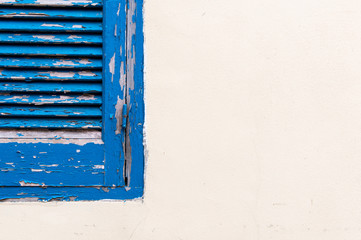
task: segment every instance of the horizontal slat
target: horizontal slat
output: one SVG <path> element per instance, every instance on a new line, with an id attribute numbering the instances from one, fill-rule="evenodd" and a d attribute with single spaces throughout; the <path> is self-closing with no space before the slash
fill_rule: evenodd
<path id="1" fill-rule="evenodd" d="M 0 43 L 13 43 L 11 44 L 20 43 L 25 43 L 30 44 L 28 43 L 41 44 L 98 44 L 102 44 L 102 36 L 99 34 L 63 34 L 59 33 L 55 34 L 45 34 L 19 33 L 0 33 Z"/>
<path id="2" fill-rule="evenodd" d="M 51 31 L 58 32 L 102 32 L 102 23 L 98 22 L 85 22 L 73 21 L 69 22 L 53 21 L 47 20 L 49 21 L 22 21 L 7 20 L 3 21 L 0 21 L 0 31 L 10 31 L 43 32 Z"/>
<path id="3" fill-rule="evenodd" d="M 59 58 L 52 59 L 46 58 L 4 58 L 0 57 L 0 68 L 36 68 L 47 69 L 51 68 L 60 69 L 66 68 L 65 69 L 71 68 L 78 69 L 101 69 L 102 65 L 102 59 L 81 59 Z"/>
<path id="4" fill-rule="evenodd" d="M 59 81 L 100 81 L 102 78 L 102 71 L 89 71 L 91 70 L 73 72 L 71 71 L 54 71 L 36 70 L 32 70 L 4 69 L 0 69 L 0 80 L 36 80 Z"/>
<path id="5" fill-rule="evenodd" d="M 101 117 L 101 112 L 100 107 L 82 106 L 69 106 L 65 107 L 59 106 L 52 106 L 46 105 L 48 106 L 0 106 L 0 116 L 15 117 Z"/>
<path id="6" fill-rule="evenodd" d="M 102 5 L 102 0 L 0 0 L 0 5 L 13 6 L 49 6 L 60 7 L 64 6 L 71 7 L 101 7 Z"/>
<path id="7" fill-rule="evenodd" d="M 90 10 L 78 9 L 50 9 L 34 8 L 36 9 L 28 8 L 0 8 L 0 18 L 10 18 L 33 19 L 37 19 L 41 18 L 52 19 L 77 19 L 102 20 L 102 10 L 96 10 L 88 9 Z"/>
<path id="8" fill-rule="evenodd" d="M 91 129 L 85 130 L 32 130 L 10 129 L 0 129 L 0 139 L 18 139 L 16 140 L 23 139 L 54 139 L 58 140 L 71 139 L 91 139 L 93 140 L 101 138 L 101 131 L 97 130 L 89 130 Z"/>
<path id="9" fill-rule="evenodd" d="M 48 83 L 49 82 L 36 83 L 12 82 L 0 82 L 0 92 L 60 92 L 69 93 L 73 92 L 80 93 L 101 93 L 102 89 L 102 83 L 68 83 L 68 82 L 60 84 L 56 82 Z"/>
<path id="10" fill-rule="evenodd" d="M 96 56 L 98 57 L 102 55 L 102 47 L 78 46 L 76 47 L 72 46 L 32 46 L 28 45 L 28 46 L 4 45 L 0 45 L 0 55 L 7 55 L 22 56 L 26 55 L 39 56 L 73 56 L 77 57 Z"/>
<path id="11" fill-rule="evenodd" d="M 76 118 L 70 119 L 60 119 L 38 118 L 33 118 L 35 119 L 29 118 L 0 118 L 0 128 L 42 128 L 49 129 L 60 128 L 75 129 L 79 128 L 86 129 L 101 129 L 101 120 L 95 119 L 80 119 Z"/>
<path id="12" fill-rule="evenodd" d="M 72 94 L 68 95 L 18 95 L 7 93 L 9 94 L 0 94 L 0 104 L 28 104 L 41 105 L 48 104 L 61 105 L 65 104 L 70 105 L 68 104 L 87 105 L 100 105 L 102 102 L 102 97 L 100 96 L 88 94 L 76 95 Z"/>

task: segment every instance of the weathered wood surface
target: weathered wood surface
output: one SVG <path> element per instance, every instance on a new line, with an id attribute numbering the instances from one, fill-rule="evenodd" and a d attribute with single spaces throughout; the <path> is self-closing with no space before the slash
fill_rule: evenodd
<path id="1" fill-rule="evenodd" d="M 26 69 L 28 70 L 12 69 L 0 69 L 0 81 L 13 80 L 21 80 L 54 81 L 102 81 L 102 71 L 92 71 L 88 70 L 80 71 L 62 71 L 56 70 L 52 71 L 44 70 L 32 70 Z M 58 84 L 61 85 L 61 83 Z"/>
<path id="2" fill-rule="evenodd" d="M 53 83 L 45 82 L 37 83 L 15 82 L 0 82 L 0 92 L 30 92 L 34 93 L 39 92 L 47 92 L 70 93 L 102 93 L 102 83 L 64 83 L 60 84 L 55 82 Z"/>
<path id="3" fill-rule="evenodd" d="M 76 46 L 78 47 L 64 45 L 58 46 L 43 45 L 39 46 L 33 46 L 29 45 L 25 46 L 9 45 L 0 45 L 0 55 L 24 56 L 63 56 L 86 57 L 101 57 L 102 53 L 102 48 L 95 46 L 92 47 L 88 46 Z"/>
<path id="4" fill-rule="evenodd" d="M 0 116 L 13 117 L 72 117 L 94 117 L 101 118 L 101 111 L 99 107 L 83 106 L 69 106 L 65 107 L 61 106 L 0 106 Z"/>
<path id="5" fill-rule="evenodd" d="M 18 94 L 2 93 L 0 96 L 0 104 L 14 105 L 18 104 L 27 105 L 35 105 L 35 106 L 48 104 L 49 105 L 101 105 L 102 101 L 102 97 L 100 95 L 84 94 L 77 95 L 73 94 L 61 95 L 52 95 L 48 94 L 38 95 L 32 95 L 28 94 L 24 95 Z"/>
<path id="6" fill-rule="evenodd" d="M 101 138 L 103 91 L 103 36 L 103 13 L 101 0 L 0 0 L 0 151 L 7 154 L 0 154 L 0 186 L 24 187 L 53 186 L 104 186 L 105 170 L 104 143 Z"/>
<path id="7" fill-rule="evenodd" d="M 101 119 L 81 118 L 68 118 L 64 119 L 58 118 L 6 118 L 0 118 L 0 128 L 38 128 L 53 129 L 51 128 L 58 129 L 60 128 L 65 129 L 76 129 L 80 128 L 85 129 L 101 129 Z"/>
<path id="8" fill-rule="evenodd" d="M 101 139 L 101 131 L 97 130 L 88 129 L 84 130 L 80 129 L 72 130 L 57 130 L 37 129 L 35 130 L 31 129 L 13 129 L 11 132 L 7 129 L 0 129 L 0 139 L 54 139 L 58 140 L 67 139 Z"/>
<path id="9" fill-rule="evenodd" d="M 104 36 L 105 41 L 103 70 L 104 74 L 103 84 L 104 98 L 107 102 L 103 112 L 106 121 L 103 139 L 105 143 L 97 144 L 84 144 L 83 138 L 75 145 L 68 142 L 64 144 L 56 144 L 57 139 L 41 139 L 47 143 L 37 143 L 18 144 L 22 141 L 36 141 L 32 139 L 17 139 L 15 143 L 0 144 L 0 152 L 12 152 L 4 158 L 0 158 L 0 171 L 4 177 L 0 179 L 0 186 L 14 186 L 10 188 L 0 188 L 0 199 L 29 197 L 40 200 L 50 200 L 54 199 L 71 200 L 127 199 L 141 197 L 143 193 L 143 178 L 144 154 L 142 142 L 142 134 L 144 118 L 143 91 L 143 82 L 142 73 L 143 65 L 142 0 L 113 0 L 105 1 L 104 12 L 107 16 L 103 25 L 108 28 Z M 43 6 L 69 6 L 79 10 L 82 6 L 95 7 L 101 7 L 101 1 L 73 0 L 78 3 L 65 0 L 0 0 L 0 4 L 14 5 L 21 6 L 29 3 L 33 8 L 37 4 L 43 4 Z M 127 130 L 117 127 L 122 125 L 122 108 L 126 102 L 129 106 L 127 126 Z M 45 40 L 41 44 L 68 44 L 61 40 Z M 35 186 L 76 186 L 71 188 L 55 187 L 47 187 L 41 188 Z M 127 149 L 127 162 L 124 166 L 124 149 Z M 98 188 L 90 187 L 86 189 L 82 186 L 104 186 Z M 43 35 L 53 35 L 55 32 L 44 32 Z M 104 151 L 108 160 L 104 162 Z M 122 175 L 125 168 L 127 176 Z M 34 186 L 24 188 L 16 186 Z M 13 92 L 14 96 L 22 94 Z M 102 97 L 99 91 L 96 96 Z M 98 168 L 98 172 L 90 170 Z M 7 160 L 13 159 L 14 163 Z M 125 38 L 127 30 L 129 34 Z M 127 92 L 129 98 L 125 98 Z M 125 189 L 124 184 L 128 184 Z M 17 42 L 9 42 L 13 44 Z"/>
<path id="10" fill-rule="evenodd" d="M 102 112 L 101 107 L 102 103 L 103 55 L 102 44 L 103 20 L 102 0 L 0 0 L 0 128 L 25 128 L 64 129 L 101 129 Z"/>
<path id="11" fill-rule="evenodd" d="M 0 172 L 1 176 L 0 181 L 1 186 L 20 186 L 24 187 L 55 186 L 102 186 L 104 181 L 104 176 L 105 172 L 104 168 L 103 145 L 99 144 L 89 143 L 82 146 L 73 144 L 60 144 L 38 143 L 34 144 L 8 143 L 4 143 L 0 145 L 0 152 L 5 154 L 0 154 Z"/>
<path id="12" fill-rule="evenodd" d="M 46 9 L 38 8 L 6 8 L 2 7 L 0 10 L 0 19 L 2 18 L 11 19 L 9 18 L 20 19 L 77 19 L 86 20 L 84 19 L 91 20 L 102 20 L 102 10 L 97 10 L 89 9 L 85 11 L 84 9 L 54 9 L 44 8 Z"/>
<path id="13" fill-rule="evenodd" d="M 27 44 L 54 44 L 58 45 L 63 44 L 83 44 L 88 45 L 95 44 L 99 45 L 102 44 L 102 36 L 99 34 L 92 34 L 70 33 L 67 34 L 63 33 L 8 33 L 4 33 L 0 32 L 0 43 L 9 43 L 14 44 L 18 43 Z"/>
<path id="14" fill-rule="evenodd" d="M 0 20 L 0 31 L 5 32 L 5 31 L 20 32 L 18 31 L 25 32 L 83 32 L 95 32 L 102 33 L 102 22 L 75 21 L 68 22 L 56 20 L 49 20 L 43 21 L 39 20 L 35 21 L 21 21 L 21 22 L 14 20 Z"/>
<path id="15" fill-rule="evenodd" d="M 104 127 L 103 131 L 104 135 L 103 139 L 105 144 L 105 159 L 117 159 L 114 161 L 106 161 L 106 168 L 105 185 L 121 186 L 124 182 L 123 170 L 124 168 L 124 130 L 122 127 L 122 109 L 125 103 L 126 68 L 126 17 L 127 2 L 123 0 L 120 1 L 104 1 L 104 20 L 103 18 L 104 29 L 103 33 L 104 43 L 103 49 L 104 53 L 104 79 L 103 83 L 104 99 L 103 108 L 104 116 L 103 123 Z"/>
<path id="16" fill-rule="evenodd" d="M 49 68 L 56 69 L 102 69 L 102 59 L 76 58 L 50 58 L 52 59 L 47 58 L 15 57 L 0 57 L 0 68 L 30 68 L 51 69 Z"/>

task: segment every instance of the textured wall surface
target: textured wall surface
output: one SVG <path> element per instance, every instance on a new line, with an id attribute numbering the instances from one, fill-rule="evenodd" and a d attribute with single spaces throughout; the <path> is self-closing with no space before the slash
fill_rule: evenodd
<path id="1" fill-rule="evenodd" d="M 26 239 L 57 239 L 111 240 L 115 239 L 158 240 L 246 239 L 251 240 L 320 240 L 361 239 L 361 9 L 361 2 L 354 0 L 301 0 L 226 0 L 147 0 L 145 6 L 146 64 L 147 144 L 149 154 L 144 202 L 0 203 L 0 221 L 1 239 L 13 240 Z"/>

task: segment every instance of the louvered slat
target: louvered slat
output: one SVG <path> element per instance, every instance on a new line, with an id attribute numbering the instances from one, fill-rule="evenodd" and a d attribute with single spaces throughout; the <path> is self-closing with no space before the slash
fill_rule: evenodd
<path id="1" fill-rule="evenodd" d="M 85 20 L 83 19 L 94 20 L 102 20 L 102 10 L 89 10 L 85 11 L 82 9 L 50 9 L 28 8 L 21 9 L 7 8 L 2 8 L 0 12 L 0 18 L 11 18 L 18 19 L 16 18 L 27 19 L 40 19 L 38 18 L 45 19 L 80 19 Z"/>
<path id="2" fill-rule="evenodd" d="M 93 33 L 96 32 L 101 33 L 102 29 L 102 24 L 97 22 L 87 22 L 83 21 L 69 22 L 65 22 L 53 20 L 48 20 L 26 21 L 6 20 L 2 20 L 0 23 L 0 31 L 25 32 L 35 32 L 33 31 L 40 32 L 89 32 Z"/>
<path id="3" fill-rule="evenodd" d="M 58 83 L 38 82 L 34 83 L 18 82 L 0 82 L 0 92 L 49 92 L 70 93 L 74 92 L 79 93 L 101 93 L 102 89 L 102 84 L 100 83 Z"/>
<path id="4" fill-rule="evenodd" d="M 88 71 L 90 70 L 82 71 L 57 71 L 35 70 L 29 70 L 23 71 L 25 70 L 9 69 L 0 69 L 0 80 L 36 80 L 41 81 L 39 80 L 56 81 L 102 81 L 102 75 L 101 71 Z"/>
<path id="5" fill-rule="evenodd" d="M 102 48 L 100 47 L 76 46 L 77 47 L 71 46 L 51 46 L 47 45 L 35 46 L 27 45 L 29 46 L 21 46 L 21 47 L 14 45 L 0 45 L 0 55 L 7 55 L 22 56 L 26 55 L 33 56 L 69 56 L 80 57 L 84 56 L 95 57 L 101 57 L 102 53 Z"/>
<path id="6" fill-rule="evenodd" d="M 49 105 L 47 104 L 56 105 L 101 105 L 102 101 L 102 97 L 98 95 L 85 94 L 81 95 L 68 94 L 66 95 L 26 95 L 5 93 L 0 94 L 0 104 L 5 104 L 9 105 L 12 104 L 33 105 L 37 106 L 42 105 Z"/>
<path id="7" fill-rule="evenodd" d="M 0 128 L 35 128 L 56 129 L 60 129 L 58 128 L 65 129 L 101 129 L 101 119 L 94 119 L 86 118 L 88 119 L 75 118 L 73 119 L 69 118 L 65 119 L 61 118 L 55 118 L 51 119 L 47 118 L 12 118 L 2 117 L 0 120 Z"/>
<path id="8" fill-rule="evenodd" d="M 61 106 L 16 106 L 18 107 L 10 106 L 0 106 L 0 115 L 4 116 L 15 117 L 62 117 L 75 117 L 79 116 L 86 117 L 101 117 L 101 111 L 98 107 L 84 106 L 75 106 L 77 107 L 69 106 L 65 107 Z"/>
<path id="9" fill-rule="evenodd" d="M 28 43 L 37 44 L 83 44 L 87 45 L 96 44 L 102 44 L 102 37 L 99 33 L 98 35 L 94 34 L 68 33 L 70 34 L 54 33 L 49 34 L 45 33 L 38 33 L 34 34 L 30 33 L 4 33 L 0 32 L 0 43 L 9 43 L 14 44 L 19 43 L 23 43 L 30 44 Z"/>
<path id="10" fill-rule="evenodd" d="M 102 8 L 101 0 L 59 0 L 55 1 L 49 0 L 0 0 L 0 128 L 8 129 L 12 128 L 47 129 L 101 129 L 102 115 L 101 109 L 102 99 Z"/>
<path id="11" fill-rule="evenodd" d="M 0 57 L 0 68 L 34 68 L 47 69 L 51 68 L 56 69 L 102 69 L 102 59 L 89 59 L 83 58 L 84 59 L 61 58 L 55 58 L 51 59 L 47 58 L 15 58 L 17 57 L 9 58 L 4 58 Z"/>

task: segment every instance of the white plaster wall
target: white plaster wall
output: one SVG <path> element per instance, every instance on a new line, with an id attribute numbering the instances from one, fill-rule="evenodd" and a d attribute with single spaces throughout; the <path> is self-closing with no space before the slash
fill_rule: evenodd
<path id="1" fill-rule="evenodd" d="M 147 138 L 149 157 L 144 202 L 113 203 L 107 202 L 81 203 L 0 203 L 0 239 L 12 240 L 31 239 L 61 239 L 108 240 L 112 239 L 155 240 L 211 240 L 216 239 L 273 240 L 341 240 L 360 240 L 361 234 L 361 2 L 356 0 L 166 0 L 145 0 Z"/>

